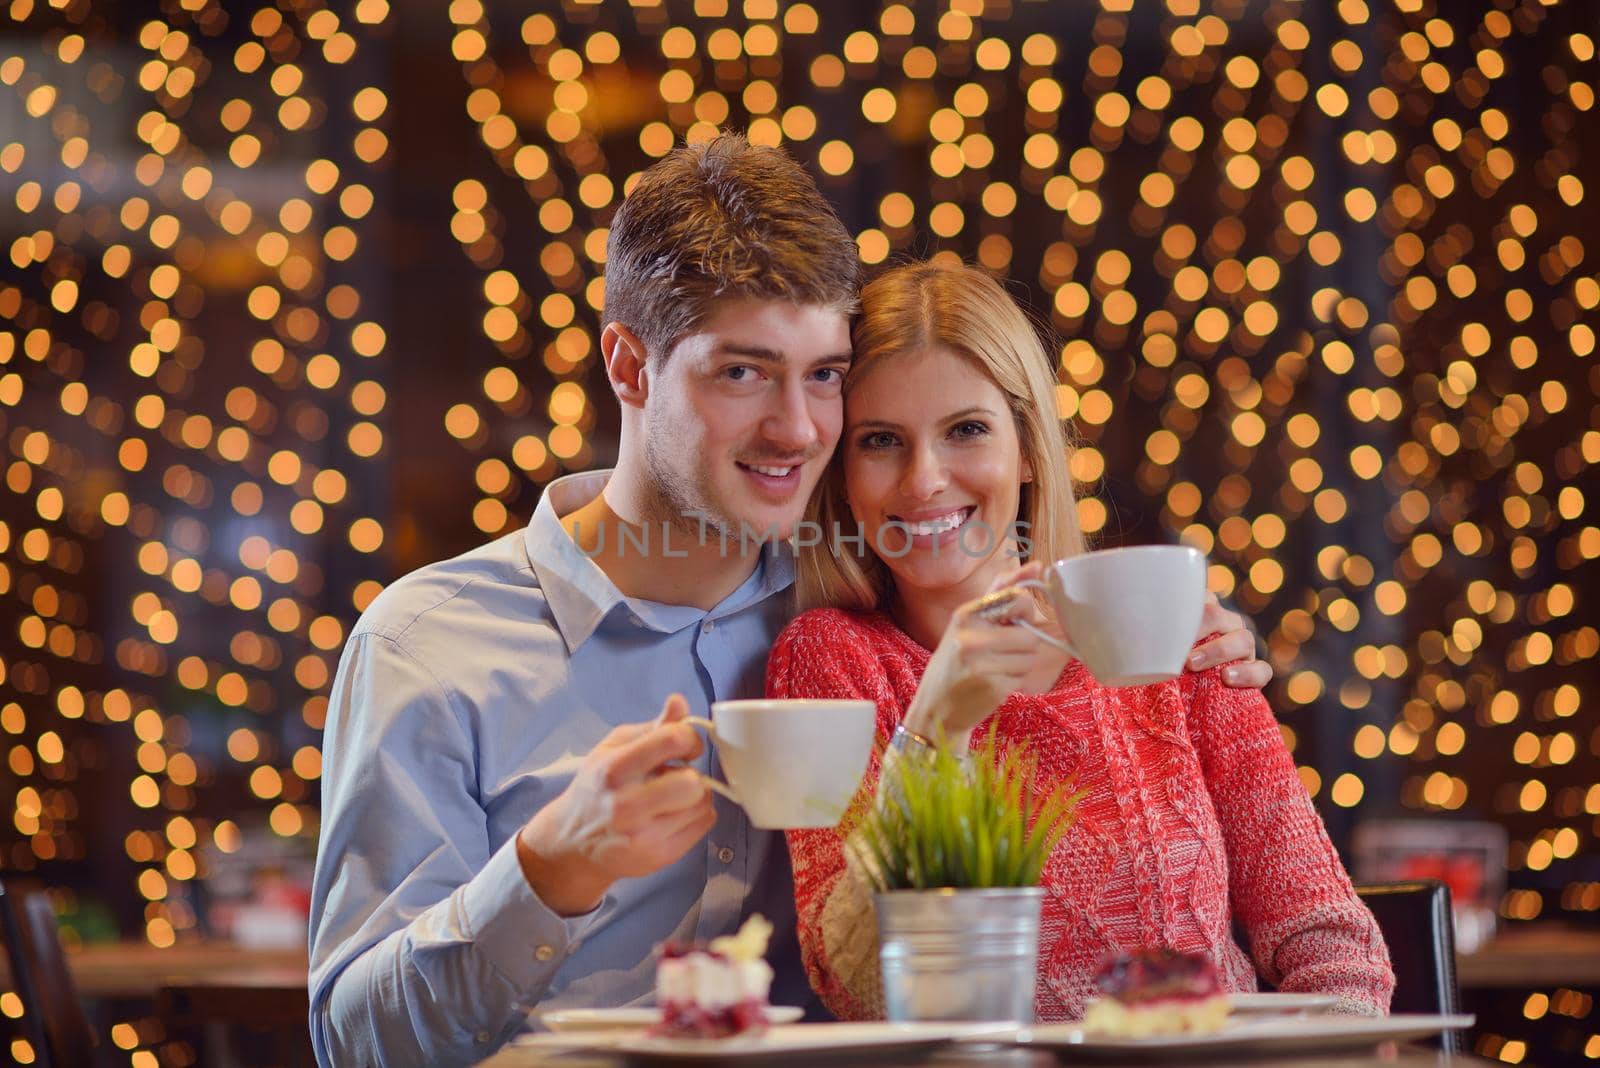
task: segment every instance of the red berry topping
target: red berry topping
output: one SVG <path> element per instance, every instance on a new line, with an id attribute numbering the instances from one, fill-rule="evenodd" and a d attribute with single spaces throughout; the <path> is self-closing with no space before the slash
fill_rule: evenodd
<path id="1" fill-rule="evenodd" d="M 1220 980 L 1210 957 L 1203 953 L 1186 953 L 1166 948 L 1153 948 L 1115 955 L 1104 961 L 1095 974 L 1095 984 L 1101 993 L 1127 1003 L 1174 999 L 1198 999 L 1213 996 L 1221 991 Z"/>

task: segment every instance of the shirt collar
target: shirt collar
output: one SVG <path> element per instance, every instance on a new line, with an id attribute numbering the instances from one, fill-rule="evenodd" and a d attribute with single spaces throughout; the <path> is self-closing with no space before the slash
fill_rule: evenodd
<path id="1" fill-rule="evenodd" d="M 576 651 L 619 604 L 624 604 L 646 628 L 670 632 L 706 617 L 716 618 L 742 609 L 791 587 L 795 573 L 793 547 L 787 542 L 766 545 L 755 574 L 710 612 L 683 613 L 686 607 L 626 598 L 602 569 L 579 548 L 562 526 L 560 518 L 594 500 L 604 489 L 613 471 L 606 469 L 567 475 L 548 484 L 524 533 L 525 549 L 553 617 L 571 655 Z"/>

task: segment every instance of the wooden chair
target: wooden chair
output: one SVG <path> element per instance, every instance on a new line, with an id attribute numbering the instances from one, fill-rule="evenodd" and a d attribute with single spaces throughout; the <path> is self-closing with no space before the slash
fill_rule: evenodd
<path id="1" fill-rule="evenodd" d="M 23 894 L 0 881 L 0 925 L 13 982 L 24 1009 L 24 1032 L 35 1051 L 35 1063 L 43 1068 L 74 1068 L 101 1063 L 100 1047 L 75 988 L 59 936 L 56 918 L 49 899 L 38 893 Z"/>

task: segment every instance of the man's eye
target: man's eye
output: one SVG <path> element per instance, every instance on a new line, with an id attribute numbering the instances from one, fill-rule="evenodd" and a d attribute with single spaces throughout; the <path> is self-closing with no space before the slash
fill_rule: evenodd
<path id="1" fill-rule="evenodd" d="M 818 380 L 830 385 L 841 384 L 845 373 L 840 369 L 836 368 L 825 368 L 817 371 L 816 373 Z"/>
<path id="2" fill-rule="evenodd" d="M 738 382 L 747 381 L 754 375 L 754 369 L 750 367 L 742 365 L 728 367 L 723 373 L 725 377 L 732 381 Z"/>

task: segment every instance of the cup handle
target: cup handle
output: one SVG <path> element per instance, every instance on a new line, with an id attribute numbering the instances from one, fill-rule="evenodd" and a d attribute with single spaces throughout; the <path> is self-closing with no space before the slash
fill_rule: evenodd
<path id="1" fill-rule="evenodd" d="M 1010 620 L 1010 624 L 1022 627 L 1041 640 L 1076 659 L 1081 659 L 1076 650 L 1064 640 L 1045 632 L 1025 619 Z M 1050 591 L 1044 583 L 1038 580 L 1026 579 L 1014 584 L 1013 588 L 1033 588 L 1045 592 L 1048 597 Z"/>
<path id="2" fill-rule="evenodd" d="M 734 792 L 730 786 L 702 773 L 697 773 L 700 778 L 710 790 L 737 805 L 743 806 L 742 802 Z M 704 729 L 713 741 L 716 737 L 716 728 L 712 721 L 703 717 L 691 716 L 682 721 Z"/>

